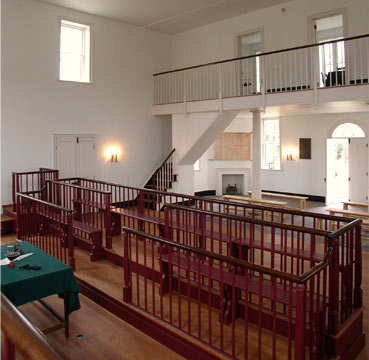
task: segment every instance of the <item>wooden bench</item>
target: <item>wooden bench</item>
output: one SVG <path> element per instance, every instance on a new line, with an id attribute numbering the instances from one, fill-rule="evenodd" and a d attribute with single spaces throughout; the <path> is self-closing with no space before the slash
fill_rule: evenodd
<path id="1" fill-rule="evenodd" d="M 209 270 L 209 265 L 205 261 L 199 262 L 192 259 L 188 259 L 182 254 L 178 256 L 177 251 L 170 254 L 162 254 L 160 258 L 164 275 L 161 290 L 162 295 L 169 291 L 169 285 L 172 280 L 171 277 L 173 271 L 169 269 L 169 266 L 175 266 L 179 268 L 194 273 L 196 276 L 208 278 L 211 273 L 210 281 L 216 281 L 223 284 L 223 295 L 222 316 L 225 324 L 230 324 L 232 321 L 232 302 L 233 286 L 238 290 L 246 291 L 245 275 L 234 273 L 230 269 L 224 268 L 221 273 L 220 269 L 212 266 Z M 306 299 L 306 308 L 309 313 L 312 309 L 313 314 L 318 314 L 320 320 L 324 319 L 325 313 L 325 309 L 322 302 L 314 300 Z M 247 292 L 259 296 L 260 292 L 259 276 L 249 276 L 247 283 Z M 290 295 L 288 289 L 281 287 L 276 288 L 276 297 L 277 301 L 285 305 L 289 305 L 289 299 Z M 268 299 L 273 300 L 273 294 L 274 290 L 270 281 L 264 280 L 261 285 L 261 296 Z M 292 292 L 292 306 L 296 308 L 296 295 Z M 239 296 L 236 295 L 234 308 L 237 312 L 239 299 Z M 236 313 L 235 318 L 239 315 Z"/>
<path id="2" fill-rule="evenodd" d="M 348 210 L 348 207 L 351 206 L 362 207 L 366 209 L 367 211 L 368 209 L 368 203 L 357 202 L 347 201 L 343 201 L 342 204 L 343 204 L 343 208 L 344 210 Z"/>
<path id="3" fill-rule="evenodd" d="M 337 214 L 352 218 L 359 218 L 363 220 L 362 225 L 363 225 L 365 229 L 369 229 L 369 212 L 355 211 L 346 210 L 344 209 L 340 209 L 328 208 L 327 211 L 328 211 L 330 215 L 337 215 Z M 331 231 L 336 225 L 335 226 L 335 221 L 330 220 L 329 227 Z M 364 239 L 368 239 L 369 238 L 361 237 Z"/>
<path id="4" fill-rule="evenodd" d="M 72 223 L 73 231 L 73 237 L 75 242 L 77 246 L 85 250 L 90 251 L 90 261 L 96 261 L 102 258 L 102 230 L 95 227 L 73 219 Z M 62 218 L 56 214 L 52 212 L 45 213 L 41 211 L 37 211 L 39 215 L 56 222 L 66 225 Z"/>
<path id="5" fill-rule="evenodd" d="M 223 197 L 226 201 L 233 200 L 246 202 L 251 204 L 264 205 L 277 208 L 284 208 L 287 203 L 288 202 L 277 201 L 258 199 L 253 198 L 249 197 L 233 195 L 223 195 Z M 265 211 L 265 220 L 269 220 L 269 214 L 272 210 L 268 211 Z M 256 210 L 250 209 L 249 212 L 254 213 L 252 212 L 257 212 L 259 210 Z M 280 214 L 280 221 L 282 222 L 283 218 L 283 214 Z"/>
<path id="6" fill-rule="evenodd" d="M 112 227 L 112 231 L 113 235 L 116 235 L 119 228 L 119 235 L 121 232 L 121 217 L 126 217 L 138 220 L 139 224 L 139 230 L 144 231 L 144 224 L 145 222 L 153 224 L 154 226 L 158 226 L 160 236 L 164 236 L 164 228 L 165 222 L 164 218 L 159 217 L 151 215 L 141 211 L 135 210 L 116 207 L 112 206 L 111 209 Z"/>
<path id="7" fill-rule="evenodd" d="M 102 258 L 102 230 L 87 224 L 83 223 L 79 221 L 73 220 L 73 234 L 76 245 L 85 250 L 90 251 L 90 261 L 96 261 Z M 86 244 L 86 239 L 88 241 Z"/>
<path id="8" fill-rule="evenodd" d="M 262 192 L 261 195 L 264 196 L 280 198 L 283 198 L 293 200 L 299 200 L 300 202 L 300 209 L 302 210 L 306 210 L 306 200 L 310 199 L 309 198 L 309 197 L 293 195 L 276 193 L 264 192 Z M 252 194 L 252 191 L 248 191 L 249 198 Z"/>

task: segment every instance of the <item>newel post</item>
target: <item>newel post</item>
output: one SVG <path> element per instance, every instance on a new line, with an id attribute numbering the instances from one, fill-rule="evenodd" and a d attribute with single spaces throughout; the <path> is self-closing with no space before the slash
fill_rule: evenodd
<path id="1" fill-rule="evenodd" d="M 17 177 L 15 172 L 13 172 L 12 175 L 12 190 L 13 206 L 13 211 L 16 211 L 16 179 Z"/>
<path id="2" fill-rule="evenodd" d="M 305 284 L 298 284 L 296 288 L 296 314 L 295 337 L 295 360 L 305 360 L 305 335 L 306 313 L 305 303 L 306 301 L 306 289 Z"/>
<path id="3" fill-rule="evenodd" d="M 70 214 L 67 214 L 67 244 L 65 244 L 68 248 L 68 261 L 73 270 L 75 270 L 75 266 L 74 247 L 73 226 L 73 217 L 72 213 L 68 213 Z"/>
<path id="4" fill-rule="evenodd" d="M 361 225 L 355 227 L 355 274 L 354 297 L 354 308 L 358 308 L 362 307 L 363 299 L 363 291 L 361 287 L 362 277 L 362 258 L 361 235 Z"/>
<path id="5" fill-rule="evenodd" d="M 333 252 L 332 257 L 332 261 L 329 272 L 329 320 L 328 318 L 329 324 L 330 334 L 337 334 L 339 326 L 339 247 L 338 238 L 332 239 Z"/>
<path id="6" fill-rule="evenodd" d="M 129 255 L 129 233 L 126 231 L 124 234 L 124 257 L 123 261 L 124 275 L 123 299 L 124 302 L 132 303 L 132 297 L 131 276 L 130 262 Z"/>
<path id="7" fill-rule="evenodd" d="M 107 194 L 106 195 L 105 214 L 105 219 L 106 243 L 106 247 L 107 249 L 111 249 L 112 247 L 112 231 L 111 212 L 111 193 Z"/>

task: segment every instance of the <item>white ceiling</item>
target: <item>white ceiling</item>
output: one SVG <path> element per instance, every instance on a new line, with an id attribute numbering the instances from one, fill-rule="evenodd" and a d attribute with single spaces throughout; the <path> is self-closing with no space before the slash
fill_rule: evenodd
<path id="1" fill-rule="evenodd" d="M 88 13 L 121 21 L 138 26 L 171 34 L 177 33 L 225 19 L 264 8 L 288 2 L 293 0 L 41 0 L 41 1 L 81 11 Z"/>

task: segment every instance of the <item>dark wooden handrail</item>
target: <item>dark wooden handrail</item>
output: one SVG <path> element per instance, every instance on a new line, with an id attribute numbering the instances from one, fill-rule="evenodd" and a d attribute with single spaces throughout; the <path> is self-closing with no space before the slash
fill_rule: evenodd
<path id="1" fill-rule="evenodd" d="M 110 186 L 123 186 L 128 189 L 137 190 L 147 192 L 153 195 L 157 195 L 168 196 L 173 195 L 197 201 L 204 201 L 202 202 L 210 201 L 213 203 L 217 204 L 234 206 L 238 206 L 243 203 L 232 201 L 224 201 L 216 199 L 177 193 L 170 193 L 162 191 L 148 189 L 146 188 L 128 186 L 124 185 L 114 182 L 110 182 L 99 180 L 84 178 L 76 177 L 71 178 L 64 178 L 52 181 L 59 182 L 77 180 L 82 180 L 94 183 L 98 183 Z M 251 209 L 262 210 L 267 210 L 285 214 L 301 216 L 306 217 L 310 217 L 319 218 L 325 220 L 333 220 L 345 222 L 349 223 L 353 220 L 347 217 L 311 212 L 305 210 L 295 209 L 286 209 L 282 208 L 266 207 L 265 205 L 247 204 L 247 208 Z"/>
<path id="2" fill-rule="evenodd" d="M 148 234 L 144 232 L 123 226 L 123 232 L 128 232 L 136 235 L 140 238 L 146 238 L 160 243 L 164 245 L 175 247 L 181 250 L 189 251 L 198 255 L 227 263 L 234 266 L 238 266 L 262 273 L 268 275 L 276 277 L 299 284 L 303 284 L 314 275 L 321 270 L 328 266 L 332 251 L 328 252 L 322 261 L 305 273 L 299 276 L 266 267 L 242 260 L 215 253 L 168 240 L 161 237 Z"/>
<path id="3" fill-rule="evenodd" d="M 169 155 L 168 155 L 162 163 L 154 172 L 152 176 L 153 176 L 160 171 L 160 170 L 165 164 L 170 157 L 175 151 L 175 148 L 173 148 Z"/>
<path id="4" fill-rule="evenodd" d="M 194 212 L 200 214 L 212 216 L 218 216 L 226 219 L 238 221 L 245 221 L 245 218 L 249 222 L 258 225 L 267 226 L 271 226 L 274 228 L 289 230 L 299 232 L 303 232 L 315 235 L 327 236 L 332 232 L 325 230 L 315 229 L 306 227 L 275 222 L 264 220 L 257 219 L 249 217 L 246 218 L 242 216 L 228 214 L 218 213 L 214 213 L 209 211 L 187 207 L 185 206 L 170 204 L 165 204 L 164 207 L 169 208 Z M 264 208 L 264 211 L 271 211 L 270 208 Z"/>
<path id="5" fill-rule="evenodd" d="M 36 171 L 20 172 L 12 172 L 13 175 L 25 175 L 36 174 L 40 174 L 40 172 L 45 172 L 56 173 L 60 171 L 58 170 L 52 169 L 40 168 L 40 170 Z"/>
<path id="6" fill-rule="evenodd" d="M 58 180 L 46 180 L 46 183 L 58 184 L 58 185 L 62 184 L 66 186 L 78 189 L 84 190 L 88 190 L 95 193 L 99 193 L 107 195 L 111 194 L 111 192 L 107 191 L 90 188 L 83 187 L 78 185 L 68 183 L 64 183 Z M 63 178 L 62 180 L 64 180 Z"/>
<path id="7" fill-rule="evenodd" d="M 29 320 L 15 307 L 3 293 L 1 293 L 1 330 L 10 342 L 21 354 L 26 360 L 64 360 L 68 359 L 52 346 L 46 337 L 38 328 L 31 324 Z"/>
<path id="8" fill-rule="evenodd" d="M 338 237 L 344 233 L 352 228 L 356 227 L 361 226 L 362 222 L 362 219 L 357 218 L 359 219 L 352 220 L 352 218 L 347 218 L 345 219 L 350 219 L 352 221 L 347 224 L 346 224 L 341 228 L 340 228 L 335 231 L 331 232 L 329 236 L 330 238 L 334 238 Z M 340 218 L 341 220 L 341 217 L 337 217 Z"/>
<path id="9" fill-rule="evenodd" d="M 157 76 L 166 74 L 171 73 L 187 70 L 203 67 L 214 65 L 240 60 L 251 58 L 260 57 L 279 53 L 308 48 L 321 46 L 327 44 L 337 43 L 337 42 L 354 40 L 362 38 L 369 37 L 369 34 L 360 35 L 352 37 L 344 38 L 336 40 L 323 42 L 316 44 L 312 44 L 304 45 L 296 47 L 288 48 L 274 51 L 266 52 L 255 55 L 246 56 L 234 58 L 213 62 L 206 63 L 187 67 L 158 73 L 153 74 L 153 76 Z"/>
<path id="10" fill-rule="evenodd" d="M 16 196 L 20 196 L 20 197 L 33 201 L 37 201 L 35 202 L 40 203 L 57 209 L 60 210 L 64 211 L 68 213 L 72 213 L 74 212 L 70 209 L 57 205 L 51 203 L 40 199 L 34 198 L 36 197 L 29 196 L 23 193 L 16 193 Z"/>

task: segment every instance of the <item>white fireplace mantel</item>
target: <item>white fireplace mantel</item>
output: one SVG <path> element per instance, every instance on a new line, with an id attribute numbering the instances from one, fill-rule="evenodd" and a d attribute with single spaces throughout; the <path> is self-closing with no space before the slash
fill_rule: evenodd
<path id="1" fill-rule="evenodd" d="M 250 188 L 251 190 L 251 185 L 250 181 L 251 177 L 251 173 L 250 168 L 217 168 L 216 171 L 216 195 L 222 196 L 222 175 L 244 175 L 244 182 L 243 187 L 245 195 Z"/>

